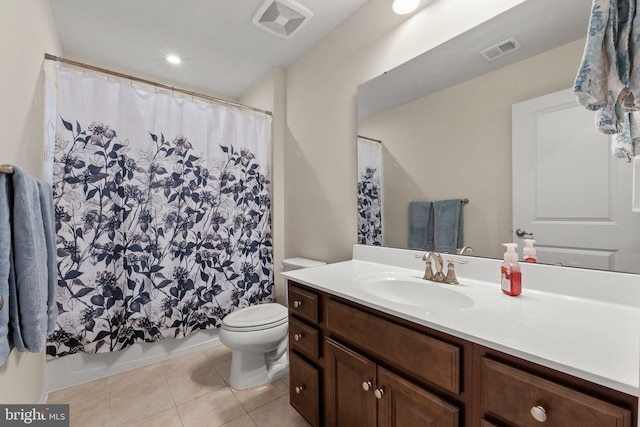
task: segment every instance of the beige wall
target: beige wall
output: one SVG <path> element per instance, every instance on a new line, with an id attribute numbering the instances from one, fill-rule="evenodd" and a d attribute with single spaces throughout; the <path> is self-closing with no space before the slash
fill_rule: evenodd
<path id="1" fill-rule="evenodd" d="M 472 2 L 466 0 L 424 1 L 425 7 L 409 17 L 392 14 L 389 0 L 369 0 L 349 18 L 286 70 L 287 84 L 287 131 L 285 143 L 285 213 L 286 217 L 285 256 L 300 256 L 332 262 L 349 259 L 357 236 L 356 219 L 356 90 L 358 85 L 418 55 L 522 2 L 522 0 L 499 0 Z"/>
<path id="2" fill-rule="evenodd" d="M 359 133 L 382 140 L 384 144 L 385 209 L 383 213 L 385 246 L 408 248 L 408 203 L 413 200 L 438 200 L 452 198 L 469 198 L 470 202 L 464 209 L 464 225 L 465 245 L 472 245 L 477 255 L 499 257 L 504 253 L 499 243 L 511 241 L 512 208 L 511 177 L 511 106 L 515 103 L 571 87 L 582 56 L 585 40 L 577 41 L 423 98 L 360 122 Z"/>
<path id="3" fill-rule="evenodd" d="M 287 117 L 280 130 L 284 135 L 284 149 L 278 154 L 277 145 L 274 151 L 274 181 L 284 180 L 284 197 L 277 183 L 274 189 L 274 230 L 281 243 L 284 238 L 284 253 L 276 256 L 303 256 L 331 261 L 350 258 L 351 246 L 356 240 L 355 193 L 356 171 L 355 148 L 356 123 L 355 96 L 358 85 L 517 4 L 523 0 L 497 0 L 478 2 L 463 0 L 423 0 L 424 8 L 407 18 L 390 13 L 388 0 L 369 0 L 366 4 L 305 55 L 286 70 L 286 100 L 274 99 L 274 110 L 279 111 L 282 104 L 286 104 Z M 1 163 L 15 163 L 35 176 L 42 176 L 42 133 L 43 53 L 62 54 L 47 0 L 3 0 L 0 4 L 0 53 L 6 65 L 0 68 L 0 82 L 4 90 L 0 104 L 0 127 L 3 131 Z M 0 403 L 23 403 L 40 401 L 44 390 L 44 355 L 13 353 L 0 370 Z M 281 70 L 267 86 L 271 86 L 277 98 L 283 77 Z M 278 158 L 283 158 L 287 168 L 279 169 Z M 282 139 L 274 125 L 274 141 Z M 276 270 L 281 265 L 276 258 Z"/>
<path id="4" fill-rule="evenodd" d="M 42 177 L 43 169 L 43 70 L 44 52 L 60 55 L 60 45 L 48 0 L 3 0 L 0 4 L 0 55 L 3 64 L 0 68 L 0 85 L 2 92 L 0 99 L 0 128 L 2 132 L 0 163 L 9 163 L 17 165 L 35 177 Z M 13 351 L 4 365 L 0 367 L 0 403 L 37 403 L 43 400 L 45 390 L 44 377 L 45 362 L 44 353 L 21 353 Z"/>
<path id="5" fill-rule="evenodd" d="M 241 103 L 273 112 L 272 139 L 272 225 L 274 256 L 275 286 L 275 294 L 278 302 L 284 303 L 284 281 L 280 271 L 284 253 L 284 234 L 285 230 L 284 223 L 284 141 L 286 114 L 285 109 L 285 71 L 281 68 L 273 68 L 271 72 L 240 98 Z"/>

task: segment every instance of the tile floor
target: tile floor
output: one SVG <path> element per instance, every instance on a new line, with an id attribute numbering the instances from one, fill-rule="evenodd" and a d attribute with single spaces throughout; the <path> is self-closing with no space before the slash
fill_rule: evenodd
<path id="1" fill-rule="evenodd" d="M 195 426 L 200 427 L 308 427 L 307 423 L 289 404 L 289 388 L 288 377 L 268 385 L 248 390 L 235 390 L 227 383 L 231 361 L 231 351 L 223 345 L 213 347 L 101 379 L 49 393 L 48 403 L 64 403 L 70 405 L 70 425 L 80 427 L 138 426 L 187 427 Z"/>

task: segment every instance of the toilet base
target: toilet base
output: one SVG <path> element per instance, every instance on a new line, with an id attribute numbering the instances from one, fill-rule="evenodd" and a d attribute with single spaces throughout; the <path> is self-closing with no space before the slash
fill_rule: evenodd
<path id="1" fill-rule="evenodd" d="M 278 360 L 271 362 L 267 366 L 265 353 L 245 351 L 238 351 L 234 350 L 232 354 L 232 360 L 229 381 L 230 385 L 237 390 L 242 390 L 257 387 L 277 380 L 284 377 L 288 374 L 288 354 L 285 352 Z"/>
<path id="2" fill-rule="evenodd" d="M 286 351 L 279 359 L 271 363 L 267 368 L 267 375 L 269 382 L 273 382 L 285 377 L 289 374 L 289 361 L 288 354 Z"/>

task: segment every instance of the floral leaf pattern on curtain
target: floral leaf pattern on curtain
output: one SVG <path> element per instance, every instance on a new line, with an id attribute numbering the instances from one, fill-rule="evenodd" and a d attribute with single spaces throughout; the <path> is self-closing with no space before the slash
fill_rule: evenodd
<path id="1" fill-rule="evenodd" d="M 238 308 L 272 300 L 273 278 L 270 181 L 267 173 L 251 151 L 224 144 L 209 148 L 208 158 L 195 152 L 192 141 L 184 136 L 148 132 L 148 140 L 136 148 L 111 125 L 94 121 L 87 126 L 70 117 L 60 118 L 61 133 L 56 142 L 54 182 L 59 282 L 58 305 L 58 327 L 48 338 L 47 357 L 57 357 L 80 351 L 93 353 L 120 350 L 138 342 L 184 337 L 197 330 L 219 326 L 225 315 Z"/>
<path id="2" fill-rule="evenodd" d="M 383 244 L 382 223 L 382 147 L 381 143 L 358 137 L 358 209 L 358 243 L 363 244 L 380 246 Z"/>

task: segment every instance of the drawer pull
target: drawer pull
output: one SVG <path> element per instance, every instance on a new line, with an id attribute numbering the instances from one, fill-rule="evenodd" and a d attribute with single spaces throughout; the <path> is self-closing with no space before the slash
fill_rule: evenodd
<path id="1" fill-rule="evenodd" d="M 362 383 L 362 387 L 364 391 L 369 391 L 371 389 L 372 385 L 373 384 L 369 381 L 366 381 Z"/>
<path id="2" fill-rule="evenodd" d="M 293 302 L 293 304 L 294 308 L 298 308 L 302 305 L 302 301 L 297 300 Z"/>
<path id="3" fill-rule="evenodd" d="M 300 394 L 304 389 L 304 386 L 298 386 L 294 388 L 296 389 L 295 390 L 296 394 Z"/>
<path id="4" fill-rule="evenodd" d="M 384 394 L 384 390 L 382 389 L 376 388 L 374 392 L 375 397 L 378 399 L 382 399 L 382 398 Z"/>
<path id="5" fill-rule="evenodd" d="M 296 342 L 303 338 L 303 334 L 299 334 L 297 333 L 295 334 L 294 335 L 294 339 Z"/>
<path id="6" fill-rule="evenodd" d="M 546 411 L 543 406 L 535 406 L 531 408 L 530 412 L 533 418 L 537 421 L 542 423 L 546 421 L 547 420 Z"/>

